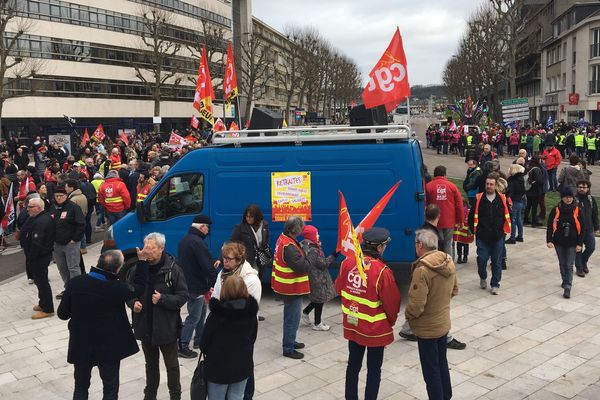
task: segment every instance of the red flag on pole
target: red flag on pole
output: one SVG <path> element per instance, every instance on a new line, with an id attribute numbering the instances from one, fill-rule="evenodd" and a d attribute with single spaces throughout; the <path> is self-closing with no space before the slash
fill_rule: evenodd
<path id="1" fill-rule="evenodd" d="M 239 126 L 233 121 L 230 125 L 229 130 L 232 131 L 239 131 Z"/>
<path id="2" fill-rule="evenodd" d="M 217 118 L 213 128 L 213 131 L 216 132 L 226 131 L 227 129 L 225 125 L 220 118 Z"/>
<path id="3" fill-rule="evenodd" d="M 230 41 L 228 46 L 226 62 L 225 63 L 224 90 L 225 101 L 228 105 L 238 95 L 237 78 L 235 67 L 232 45 L 232 42 Z"/>
<path id="4" fill-rule="evenodd" d="M 359 242 L 362 241 L 362 234 L 369 229 L 373 227 L 389 201 L 402 181 L 398 181 L 376 204 L 363 219 L 359 224 L 356 229 L 357 235 Z"/>
<path id="5" fill-rule="evenodd" d="M 362 94 L 362 98 L 366 108 L 372 108 L 381 105 L 385 105 L 387 111 L 390 112 L 402 101 L 410 95 L 410 89 L 407 72 L 407 64 L 399 28 L 397 28 L 391 42 L 381 58 L 369 74 L 370 80 Z"/>
<path id="6" fill-rule="evenodd" d="M 127 136 L 123 130 L 120 130 L 119 135 L 120 139 L 123 141 L 126 146 L 129 146 L 129 141 Z"/>
<path id="7" fill-rule="evenodd" d="M 105 137 L 105 135 L 102 124 L 99 124 L 93 134 L 93 138 L 99 141 L 100 143 Z"/>
<path id="8" fill-rule="evenodd" d="M 190 124 L 194 129 L 198 129 L 200 122 L 197 118 L 196 116 L 192 116 L 191 119 Z"/>
<path id="9" fill-rule="evenodd" d="M 208 66 L 206 50 L 203 46 L 201 60 L 198 72 L 198 77 L 193 105 L 194 108 L 199 111 L 201 118 L 202 118 L 212 125 L 214 125 L 213 108 L 212 103 L 215 97 L 212 85 L 212 82 Z"/>
<path id="10" fill-rule="evenodd" d="M 185 138 L 172 131 L 169 140 L 169 144 L 176 145 L 184 145 L 187 143 L 186 142 Z"/>
<path id="11" fill-rule="evenodd" d="M 90 135 L 89 137 L 88 129 L 86 128 L 82 137 L 81 145 L 82 147 L 86 145 L 90 140 Z"/>
<path id="12" fill-rule="evenodd" d="M 2 219 L 0 225 L 0 235 L 4 234 L 7 230 L 10 225 L 14 222 L 15 218 L 15 212 L 13 200 L 13 196 L 9 195 L 6 200 L 4 217 Z M 8 193 L 13 193 L 13 183 L 11 183 Z"/>
<path id="13" fill-rule="evenodd" d="M 345 199 L 342 192 L 338 190 L 339 200 L 338 240 L 337 238 L 336 252 L 339 252 L 347 258 L 353 259 L 355 260 L 357 269 L 362 279 L 363 285 L 366 285 L 366 277 L 364 271 L 363 254 L 346 205 Z"/>

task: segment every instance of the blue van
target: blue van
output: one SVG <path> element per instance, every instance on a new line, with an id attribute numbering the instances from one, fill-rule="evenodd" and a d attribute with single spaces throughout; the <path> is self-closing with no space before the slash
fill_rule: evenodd
<path id="1" fill-rule="evenodd" d="M 382 196 L 398 181 L 403 181 L 375 225 L 390 229 L 392 240 L 383 257 L 395 271 L 406 270 L 415 257 L 414 232 L 424 222 L 424 182 L 422 176 L 422 157 L 419 143 L 411 134 L 407 125 L 380 127 L 360 127 L 360 133 L 352 127 L 325 127 L 281 130 L 241 131 L 239 137 L 215 138 L 212 146 L 192 151 L 176 163 L 153 189 L 135 213 L 130 213 L 108 230 L 106 245 L 116 246 L 124 252 L 127 266 L 135 263 L 136 247 L 143 247 L 143 236 L 156 231 L 165 234 L 167 239 L 166 250 L 173 255 L 177 254 L 178 241 L 186 234 L 194 216 L 200 214 L 209 215 L 213 222 L 207 241 L 213 257 L 218 257 L 221 247 L 230 237 L 233 227 L 241 222 L 244 209 L 251 203 L 258 204 L 270 226 L 272 250 L 283 227 L 283 222 L 272 222 L 272 174 L 278 172 L 310 172 L 310 204 L 313 224 L 319 229 L 324 251 L 329 253 L 334 251 L 337 238 L 338 218 L 338 190 L 343 192 L 355 227 Z M 271 279 L 269 271 L 263 275 L 263 280 Z"/>

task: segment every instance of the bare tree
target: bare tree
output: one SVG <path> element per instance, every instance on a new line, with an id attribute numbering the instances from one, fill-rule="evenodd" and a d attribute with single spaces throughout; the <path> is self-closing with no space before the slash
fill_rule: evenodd
<path id="1" fill-rule="evenodd" d="M 0 140 L 2 136 L 1 118 L 3 106 L 6 101 L 12 98 L 31 95 L 33 87 L 28 80 L 35 77 L 46 64 L 42 60 L 29 57 L 29 52 L 21 52 L 19 46 L 19 42 L 33 26 L 33 21 L 22 19 L 18 15 L 25 3 L 18 0 L 0 0 L 0 34 L 4 40 L 0 40 Z"/>
<path id="2" fill-rule="evenodd" d="M 213 88 L 215 91 L 222 90 L 224 70 L 224 66 L 227 49 L 228 44 L 224 37 L 226 31 L 224 27 L 214 23 L 205 18 L 201 18 L 200 21 L 202 35 L 197 43 L 193 46 L 187 45 L 188 50 L 196 60 L 199 60 L 201 53 L 201 48 L 205 46 L 207 54 L 207 58 L 213 81 Z M 195 85 L 197 78 L 196 76 L 188 76 L 188 81 Z"/>
<path id="3" fill-rule="evenodd" d="M 135 75 L 150 91 L 154 104 L 154 116 L 160 116 L 160 106 L 162 97 L 168 92 L 175 90 L 181 81 L 181 66 L 173 60 L 180 52 L 182 45 L 172 40 L 168 35 L 169 27 L 173 25 L 172 15 L 164 10 L 146 6 L 141 6 L 139 14 L 143 20 L 144 31 L 140 36 L 139 49 L 147 54 L 150 62 L 146 63 L 131 62 Z M 154 124 L 154 130 L 158 133 L 161 124 Z"/>
<path id="4" fill-rule="evenodd" d="M 270 45 L 260 36 L 256 34 L 250 34 L 246 43 L 242 47 L 242 78 L 240 82 L 239 81 L 241 92 L 246 95 L 247 99 L 244 116 L 249 119 L 252 102 L 263 97 L 268 89 L 267 83 L 272 77 L 272 58 L 273 52 L 270 48 Z"/>

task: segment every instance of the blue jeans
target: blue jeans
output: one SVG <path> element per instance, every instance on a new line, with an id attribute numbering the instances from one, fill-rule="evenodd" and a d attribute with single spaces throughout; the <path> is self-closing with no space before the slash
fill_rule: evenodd
<path id="1" fill-rule="evenodd" d="M 523 238 L 523 232 L 522 211 L 524 207 L 523 202 L 513 201 L 513 204 L 511 214 L 511 234 L 510 238 L 515 239 L 516 237 Z M 517 236 L 514 235 L 517 234 Z"/>
<path id="2" fill-rule="evenodd" d="M 368 347 L 362 346 L 352 341 L 348 341 L 349 355 L 346 373 L 345 392 L 346 400 L 358 400 L 358 387 L 359 375 L 362 365 L 365 349 L 367 349 L 367 377 L 364 400 L 373 400 L 377 399 L 381 378 L 381 367 L 383 362 L 384 352 L 384 347 Z"/>
<path id="3" fill-rule="evenodd" d="M 551 191 L 556 190 L 558 189 L 557 172 L 557 168 L 547 170 L 548 174 L 548 178 L 549 190 Z"/>
<path id="4" fill-rule="evenodd" d="M 179 343 L 180 348 L 187 348 L 192 338 L 192 334 L 194 334 L 194 344 L 199 344 L 202 336 L 206 314 L 206 305 L 203 294 L 198 297 L 193 299 L 189 299 L 187 303 L 188 315 L 185 320 L 181 333 Z"/>
<path id="5" fill-rule="evenodd" d="M 447 358 L 447 338 L 445 334 L 444 336 L 434 339 L 426 339 L 418 338 L 418 347 L 422 372 L 426 385 L 429 400 L 444 400 L 451 399 L 452 395 L 452 390 Z"/>
<path id="6" fill-rule="evenodd" d="M 302 296 L 290 296 L 284 295 L 283 298 L 284 305 L 283 316 L 283 336 L 282 345 L 284 354 L 289 354 L 294 352 L 294 346 L 301 316 L 302 300 Z"/>
<path id="7" fill-rule="evenodd" d="M 569 247 L 565 246 L 555 245 L 555 250 L 558 258 L 560 271 L 561 275 L 563 288 L 568 289 L 572 287 L 573 270 L 573 266 L 575 261 L 576 255 L 576 250 L 575 246 Z"/>
<path id="8" fill-rule="evenodd" d="M 208 381 L 208 399 L 213 400 L 242 400 L 244 393 L 244 389 L 246 385 L 246 379 L 242 380 L 242 381 L 230 384 L 219 384 Z"/>
<path id="9" fill-rule="evenodd" d="M 595 250 L 596 241 L 593 230 L 587 230 L 584 234 L 584 251 L 576 253 L 575 264 L 577 270 L 582 269 L 587 263 L 590 257 Z"/>
<path id="10" fill-rule="evenodd" d="M 504 237 L 492 243 L 488 243 L 476 237 L 477 253 L 477 260 L 478 272 L 480 279 L 485 280 L 487 279 L 487 262 L 491 259 L 492 268 L 491 266 L 492 277 L 490 283 L 491 287 L 500 287 L 500 283 L 502 274 L 501 263 L 504 245 Z"/>
<path id="11" fill-rule="evenodd" d="M 107 212 L 107 216 L 110 223 L 112 225 L 115 223 L 127 214 L 127 212 L 128 211 L 124 210 L 123 211 L 115 213 Z"/>

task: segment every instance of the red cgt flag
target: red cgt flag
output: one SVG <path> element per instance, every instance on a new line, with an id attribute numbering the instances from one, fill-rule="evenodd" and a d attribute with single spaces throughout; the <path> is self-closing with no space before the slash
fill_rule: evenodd
<path id="1" fill-rule="evenodd" d="M 191 119 L 190 124 L 194 129 L 198 129 L 200 121 L 198 120 L 196 116 L 192 116 Z"/>
<path id="2" fill-rule="evenodd" d="M 225 131 L 227 130 L 226 126 L 220 118 L 217 118 L 217 119 L 214 125 L 213 130 L 214 132 L 218 132 Z"/>
<path id="3" fill-rule="evenodd" d="M 369 74 L 370 79 L 362 94 L 363 103 L 367 109 L 381 105 L 385 105 L 387 111 L 390 112 L 402 101 L 410 95 L 410 89 L 407 72 L 407 64 L 399 28 L 397 28 L 391 42 L 381 58 Z"/>
<path id="4" fill-rule="evenodd" d="M 346 204 L 345 199 L 342 192 L 338 190 L 339 200 L 338 240 L 337 238 L 336 252 L 339 252 L 347 258 L 356 260 L 355 261 L 357 269 L 362 279 L 363 285 L 366 285 L 366 277 L 364 271 L 363 255 L 362 250 L 351 220 Z"/>
<path id="5" fill-rule="evenodd" d="M 229 130 L 232 131 L 239 131 L 239 126 L 233 121 L 230 125 L 230 126 Z"/>
<path id="6" fill-rule="evenodd" d="M 228 45 L 227 56 L 225 65 L 224 88 L 224 94 L 226 103 L 230 104 L 233 99 L 238 96 L 237 77 L 235 67 L 232 45 L 231 40 Z"/>
<path id="7" fill-rule="evenodd" d="M 203 46 L 201 60 L 198 71 L 198 76 L 193 106 L 200 114 L 201 118 L 202 118 L 212 125 L 214 125 L 213 109 L 213 105 L 212 103 L 215 98 L 213 87 L 208 65 L 206 49 Z"/>
<path id="8" fill-rule="evenodd" d="M 86 128 L 82 137 L 81 145 L 82 147 L 86 145 L 89 141 L 90 143 L 90 137 L 88 131 L 88 129 Z"/>
<path id="9" fill-rule="evenodd" d="M 385 208 L 387 204 L 391 198 L 402 181 L 398 181 L 376 204 L 363 219 L 359 224 L 356 229 L 357 235 L 359 242 L 362 241 L 362 234 L 369 229 L 373 227 L 375 223 Z"/>
<path id="10" fill-rule="evenodd" d="M 93 138 L 99 141 L 100 142 L 105 139 L 105 135 L 102 124 L 99 124 L 93 134 Z"/>
<path id="11" fill-rule="evenodd" d="M 127 136 L 123 130 L 120 130 L 119 135 L 120 138 L 126 146 L 129 146 L 129 141 Z"/>

